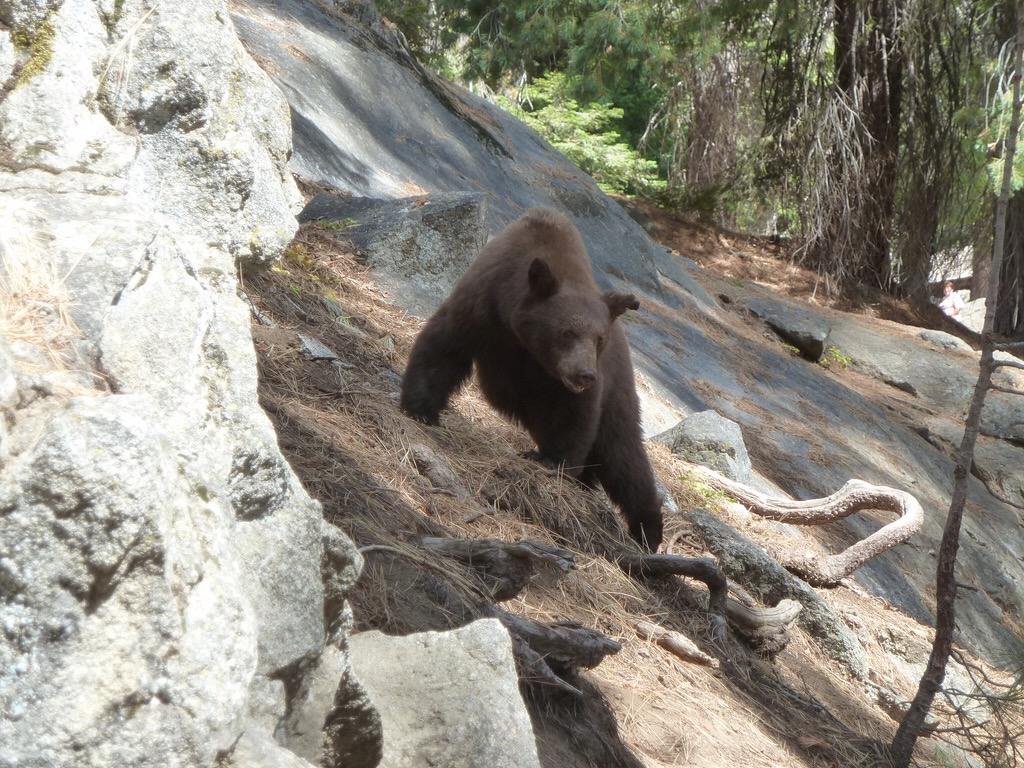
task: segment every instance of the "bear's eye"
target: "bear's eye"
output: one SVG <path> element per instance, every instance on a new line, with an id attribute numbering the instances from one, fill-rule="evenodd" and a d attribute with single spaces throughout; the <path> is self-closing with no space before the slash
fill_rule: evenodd
<path id="1" fill-rule="evenodd" d="M 562 332 L 562 337 L 565 342 L 573 342 L 578 339 L 578 335 L 573 329 L 568 329 Z"/>
<path id="2" fill-rule="evenodd" d="M 597 343 L 597 347 L 598 351 L 602 351 L 606 343 L 606 337 L 602 335 L 598 337 Z"/>

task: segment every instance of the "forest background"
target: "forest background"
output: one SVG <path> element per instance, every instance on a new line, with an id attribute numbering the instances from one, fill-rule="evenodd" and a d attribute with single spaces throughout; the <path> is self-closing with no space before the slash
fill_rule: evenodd
<path id="1" fill-rule="evenodd" d="M 641 196 L 723 227 L 789 239 L 794 259 L 818 271 L 825 291 L 855 299 L 876 288 L 915 301 L 926 301 L 939 279 L 974 274 L 956 285 L 985 297 L 991 259 L 994 206 L 1010 112 L 1009 55 L 1022 11 L 1018 3 L 987 0 L 575 0 L 377 0 L 380 11 L 397 25 L 422 63 L 515 112 L 610 192 Z M 1007 339 L 1024 339 L 1024 160 L 1015 162 L 994 331 Z"/>

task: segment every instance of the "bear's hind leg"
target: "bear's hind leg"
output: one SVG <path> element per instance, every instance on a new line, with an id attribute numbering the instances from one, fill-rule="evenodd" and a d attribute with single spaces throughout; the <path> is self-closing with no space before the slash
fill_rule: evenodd
<path id="1" fill-rule="evenodd" d="M 450 396 L 471 376 L 473 360 L 471 349 L 456 333 L 452 333 L 447 311 L 442 308 L 425 325 L 415 341 L 403 379 L 400 404 L 403 411 L 412 417 L 429 424 L 438 424 L 440 412 L 447 406 Z"/>

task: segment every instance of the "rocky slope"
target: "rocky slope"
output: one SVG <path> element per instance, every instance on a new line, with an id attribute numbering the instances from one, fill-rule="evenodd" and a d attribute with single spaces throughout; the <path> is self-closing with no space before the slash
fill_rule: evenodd
<path id="1" fill-rule="evenodd" d="M 348 663 L 349 599 L 361 629 L 446 629 L 481 615 L 410 549 L 409 532 L 554 539 L 577 550 L 582 567 L 565 581 L 547 574 L 510 610 L 553 621 L 568 618 L 629 640 L 616 659 L 572 680 L 584 697 L 533 699 L 533 723 L 544 765 L 672 763 L 697 753 L 700 764 L 784 765 L 788 756 L 869 759 L 892 726 L 875 701 L 881 688 L 905 697 L 920 669 L 931 618 L 933 560 L 950 485 L 950 457 L 974 356 L 948 337 L 796 303 L 748 280 L 721 278 L 698 268 L 702 240 L 659 246 L 611 199 L 518 122 L 420 68 L 370 4 L 248 0 L 153 5 L 134 0 L 0 0 L 0 247 L 2 255 L 0 382 L 0 765 L 298 766 L 316 764 L 374 765 L 383 750 L 379 718 Z M 713 409 L 739 423 L 760 481 L 799 498 L 826 495 L 851 476 L 909 490 L 928 510 L 922 533 L 824 596 L 801 592 L 827 605 L 858 661 L 840 667 L 804 625 L 790 655 L 773 665 L 737 645 L 724 656 L 706 643 L 704 592 L 682 582 L 643 583 L 608 565 L 621 529 L 601 500 L 555 482 L 515 454 L 529 447 L 469 391 L 441 432 L 423 433 L 398 414 L 392 399 L 416 319 L 436 305 L 481 241 L 531 205 L 554 205 L 576 217 L 603 283 L 643 293 L 643 312 L 629 324 L 651 434 L 694 412 Z M 996 396 L 987 413 L 961 556 L 961 645 L 992 663 L 1012 647 L 1024 598 L 1019 506 L 1024 501 L 1019 401 Z M 695 492 L 677 458 L 652 445 L 661 478 L 681 505 L 669 518 L 677 550 L 706 555 L 715 518 L 681 513 L 707 506 L 762 545 L 834 548 L 879 527 L 877 515 L 857 516 L 832 531 L 797 535 L 750 520 L 712 494 Z M 630 623 L 643 614 L 682 628 L 729 664 L 723 673 L 682 666 L 635 637 Z M 410 462 L 410 444 L 427 441 L 465 470 L 463 495 L 431 490 Z M 792 352 L 806 337 L 850 361 L 847 370 L 824 367 Z M 398 546 L 402 554 L 382 562 L 379 549 L 354 593 L 363 558 L 335 522 L 364 546 Z M 297 336 L 300 329 L 344 351 L 333 364 Z M 251 321 L 239 277 L 276 327 Z M 491 652 L 468 653 L 494 668 L 497 641 L 478 627 Z M 754 582 L 742 584 L 767 604 L 779 599 Z M 532 755 L 528 732 L 505 752 Z M 311 185 L 303 202 L 291 178 L 294 169 Z M 289 248 L 304 203 L 305 234 Z M 351 261 L 354 240 L 371 272 Z M 746 252 L 724 235 L 714 247 Z M 268 268 L 287 249 L 291 267 Z M 790 738 L 807 726 L 818 742 Z"/>
<path id="2" fill-rule="evenodd" d="M 397 406 L 400 375 L 420 321 L 390 302 L 388 282 L 379 280 L 348 241 L 348 231 L 327 222 L 309 222 L 274 272 L 246 274 L 246 290 L 258 309 L 252 326 L 261 366 L 260 399 L 277 428 L 282 449 L 310 492 L 323 503 L 325 516 L 347 532 L 365 553 L 366 567 L 351 596 L 357 629 L 403 634 L 456 627 L 499 609 L 522 619 L 597 629 L 622 646 L 590 671 L 557 666 L 565 689 L 527 669 L 521 672 L 542 765 L 561 767 L 694 764 L 714 768 L 736 765 L 879 765 L 904 703 L 913 693 L 930 649 L 928 627 L 851 578 L 832 589 L 814 589 L 776 565 L 779 554 L 839 549 L 853 542 L 841 525 L 807 529 L 760 520 L 697 480 L 692 466 L 653 440 L 647 445 L 656 469 L 678 506 L 666 512 L 666 551 L 694 558 L 713 554 L 732 582 L 770 607 L 786 596 L 804 607 L 786 647 L 766 656 L 732 633 L 722 646 L 714 639 L 705 586 L 687 578 L 632 578 L 616 563 L 635 549 L 608 503 L 521 457 L 531 444 L 524 432 L 499 418 L 471 385 L 458 397 L 438 428 L 425 428 L 402 415 Z M 992 757 L 1020 725 L 984 713 L 971 698 L 977 684 L 998 693 L 1000 673 L 966 653 L 949 667 L 947 685 L 957 693 L 937 707 L 944 726 L 960 729 L 966 722 Z M 568 549 L 576 567 L 563 570 L 552 563 L 540 563 L 497 598 L 492 569 L 438 553 L 427 541 L 529 541 Z M 647 638 L 642 621 L 685 634 L 698 648 L 687 662 Z M 830 375 L 865 398 L 884 398 L 888 386 L 838 364 Z M 747 328 L 750 348 L 780 349 L 780 343 L 753 317 L 737 320 L 737 329 Z M 740 475 L 751 470 L 725 430 L 708 442 L 735 453 L 722 470 Z M 922 742 L 921 759 L 958 762 L 957 749 L 928 738 Z M 474 682 L 453 676 L 435 688 L 457 707 Z M 761 255 L 762 245 L 734 243 L 735 262 Z M 716 422 L 707 412 L 686 418 L 681 432 L 693 435 L 692 425 Z M 888 522 L 887 517 L 868 511 L 857 516 L 866 528 Z M 408 723 L 407 702 L 381 705 Z M 718 240 L 716 233 L 693 229 L 702 240 Z M 887 323 L 889 332 L 911 333 L 911 328 Z M 964 745 L 963 731 L 942 737 Z M 717 281 L 713 273 L 699 273 L 698 280 Z M 382 691 L 411 690 L 412 682 Z M 712 461 L 703 450 L 693 460 Z"/>
<path id="3" fill-rule="evenodd" d="M 485 101 L 441 81 L 414 63 L 393 31 L 364 4 L 340 2 L 320 7 L 293 0 L 250 0 L 233 6 L 241 37 L 289 98 L 296 127 L 295 168 L 313 183 L 327 184 L 355 199 L 321 198 L 310 203 L 306 217 L 358 224 L 347 231 L 400 304 L 422 316 L 440 301 L 474 250 L 467 244 L 483 240 L 532 205 L 552 205 L 570 213 L 585 236 L 599 281 L 609 288 L 625 285 L 642 296 L 643 311 L 627 322 L 635 361 L 649 393 L 645 418 L 649 434 L 670 427 L 684 414 L 712 409 L 739 423 L 759 474 L 796 498 L 827 496 L 852 477 L 913 492 L 929 513 L 916 541 L 863 568 L 857 581 L 920 620 L 930 621 L 934 557 L 951 488 L 950 451 L 972 382 L 974 359 L 910 331 L 877 321 L 798 306 L 753 284 L 702 277 L 693 258 L 701 258 L 699 244 L 673 243 L 677 256 L 660 246 L 587 178 L 515 121 Z M 962 593 L 960 608 L 965 644 L 994 659 L 1012 648 L 1016 621 L 1024 609 L 1024 578 L 1018 510 L 1024 405 L 1020 397 L 993 393 L 986 412 L 981 454 L 994 457 L 974 486 L 964 534 L 973 545 L 960 553 L 964 581 L 975 588 Z M 888 385 L 868 392 L 779 344 L 763 345 L 763 333 L 794 343 L 769 314 L 790 325 L 809 322 L 818 329 L 818 353 L 834 346 L 860 377 Z M 429 222 L 431 208 L 466 192 L 478 199 L 478 218 L 460 217 L 461 240 L 453 256 L 426 237 L 390 238 L 403 220 L 414 230 L 437 232 Z M 878 523 L 855 519 L 844 524 L 844 537 L 862 537 Z M 376 198 L 392 198 L 386 206 L 368 210 Z M 430 279 L 410 280 L 417 265 Z M 472 238 L 466 231 L 476 223 L 480 231 Z M 383 232 L 373 221 L 387 220 Z"/>

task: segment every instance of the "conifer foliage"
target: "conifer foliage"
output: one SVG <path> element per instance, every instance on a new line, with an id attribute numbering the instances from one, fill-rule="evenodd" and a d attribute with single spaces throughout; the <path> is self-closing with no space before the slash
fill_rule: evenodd
<path id="1" fill-rule="evenodd" d="M 923 300 L 972 248 L 985 251 L 993 213 L 999 146 L 993 128 L 1008 107 L 997 96 L 1001 52 L 1015 23 L 1017 4 L 986 0 L 636 0 L 432 0 L 378 0 L 380 9 L 400 26 L 415 53 L 428 65 L 513 109 L 611 191 L 645 195 L 665 204 L 747 232 L 793 237 L 795 258 L 818 269 L 833 289 L 867 285 Z M 1012 202 L 1007 243 L 1015 255 L 1006 263 L 995 330 L 1013 338 L 1024 338 L 1024 234 L 1016 237 L 1014 210 L 1024 203 Z M 1024 179 L 1016 174 L 1014 195 Z"/>

